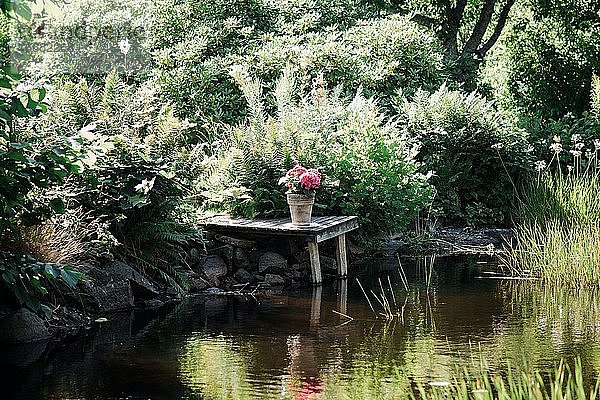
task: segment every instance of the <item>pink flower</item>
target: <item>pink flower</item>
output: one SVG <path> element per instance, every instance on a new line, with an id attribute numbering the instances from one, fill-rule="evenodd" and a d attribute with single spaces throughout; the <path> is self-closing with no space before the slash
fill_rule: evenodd
<path id="1" fill-rule="evenodd" d="M 321 180 L 321 175 L 318 170 L 314 169 L 309 169 L 300 176 L 299 180 L 302 187 L 307 190 L 316 189 L 320 186 Z"/>
<path id="2" fill-rule="evenodd" d="M 296 165 L 296 166 L 287 172 L 287 176 L 290 177 L 295 177 L 300 176 L 308 171 L 308 170 L 300 165 Z"/>

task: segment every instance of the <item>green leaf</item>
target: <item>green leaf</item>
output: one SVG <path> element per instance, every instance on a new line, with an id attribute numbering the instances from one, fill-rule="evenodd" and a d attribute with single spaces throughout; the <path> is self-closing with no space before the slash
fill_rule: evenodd
<path id="1" fill-rule="evenodd" d="M 66 207 L 62 199 L 58 198 L 53 198 L 49 203 L 50 208 L 57 214 L 61 214 L 65 212 Z"/>
<path id="2" fill-rule="evenodd" d="M 2 278 L 6 284 L 7 283 L 10 284 L 14 284 L 15 280 L 13 274 L 9 273 L 8 271 L 4 271 L 2 274 Z"/>
<path id="3" fill-rule="evenodd" d="M 46 264 L 44 270 L 46 277 L 51 278 L 56 278 L 59 274 L 59 273 L 53 264 Z"/>
<path id="4" fill-rule="evenodd" d="M 17 151 L 12 151 L 7 153 L 7 157 L 14 160 L 23 162 L 28 163 L 29 161 L 23 154 Z"/>
<path id="5" fill-rule="evenodd" d="M 0 118 L 1 118 L 6 121 L 12 121 L 12 116 L 8 113 L 5 111 L 0 109 Z"/>
<path id="6" fill-rule="evenodd" d="M 33 89 L 30 94 L 32 100 L 36 102 L 37 103 L 39 103 L 45 98 L 46 94 L 46 90 L 43 88 L 36 88 L 38 89 Z"/>
<path id="7" fill-rule="evenodd" d="M 81 274 L 78 273 L 72 270 L 66 268 L 62 269 L 61 269 L 60 273 L 61 277 L 65 283 L 66 283 L 71 287 L 75 287 L 78 281 L 80 280 Z"/>
<path id="8" fill-rule="evenodd" d="M 46 318 L 50 318 L 52 315 L 52 309 L 46 305 L 44 304 L 40 304 L 40 309 Z"/>
<path id="9" fill-rule="evenodd" d="M 0 68 L 5 74 L 14 80 L 20 80 L 21 76 L 18 70 L 12 65 L 7 65 Z"/>

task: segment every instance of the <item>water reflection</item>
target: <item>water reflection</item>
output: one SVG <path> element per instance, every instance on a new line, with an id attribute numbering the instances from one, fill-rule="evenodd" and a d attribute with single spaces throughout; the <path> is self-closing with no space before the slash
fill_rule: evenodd
<path id="1" fill-rule="evenodd" d="M 231 399 L 392 398 L 419 382 L 452 380 L 457 368 L 478 368 L 483 358 L 491 371 L 505 371 L 509 362 L 516 368 L 528 365 L 545 370 L 551 370 L 562 356 L 570 360 L 580 355 L 587 378 L 600 374 L 600 300 L 598 290 L 563 291 L 536 284 L 472 279 L 482 273 L 471 264 L 461 264 L 445 259 L 438 259 L 434 270 L 406 265 L 406 275 L 410 285 L 407 292 L 399 279 L 393 260 L 382 260 L 390 266 L 366 266 L 360 279 L 367 290 L 378 287 L 378 279 L 390 275 L 400 316 L 389 321 L 376 319 L 355 280 L 342 281 L 320 288 L 287 296 L 273 295 L 267 298 L 221 297 L 191 299 L 153 317 L 137 314 L 115 318 L 92 334 L 66 346 L 42 351 L 39 359 L 18 366 L 0 351 L 0 373 L 9 398 L 46 399 L 76 398 Z"/>

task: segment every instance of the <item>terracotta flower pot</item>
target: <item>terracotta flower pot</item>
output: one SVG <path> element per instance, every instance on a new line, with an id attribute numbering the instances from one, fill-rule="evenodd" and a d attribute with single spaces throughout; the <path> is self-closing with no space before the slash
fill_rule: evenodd
<path id="1" fill-rule="evenodd" d="M 302 194 L 287 194 L 287 202 L 289 206 L 291 215 L 292 225 L 299 226 L 309 226 L 311 223 L 312 210 L 314 202 L 315 197 Z"/>

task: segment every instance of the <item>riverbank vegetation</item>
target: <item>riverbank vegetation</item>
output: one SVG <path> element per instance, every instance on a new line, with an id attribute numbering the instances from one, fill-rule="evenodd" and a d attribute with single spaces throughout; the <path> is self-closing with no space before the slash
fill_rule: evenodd
<path id="1" fill-rule="evenodd" d="M 325 175 L 325 189 L 318 194 L 315 214 L 358 214 L 361 220 L 360 236 L 371 239 L 413 227 L 416 218 L 429 220 L 427 226 L 450 225 L 517 227 L 514 248 L 506 263 L 513 272 L 541 277 L 557 284 L 598 285 L 597 151 L 600 138 L 600 62 L 598 5 L 595 1 L 529 2 L 427 2 L 269 1 L 77 0 L 67 3 L 22 3 L 19 7 L 5 6 L 0 29 L 3 68 L 0 104 L 0 233 L 3 253 L 2 300 L 17 306 L 27 298 L 53 302 L 43 289 L 14 296 L 14 275 L 36 286 L 60 274 L 68 284 L 114 260 L 124 261 L 146 276 L 182 292 L 186 287 L 192 248 L 205 248 L 200 225 L 206 216 L 216 212 L 249 217 L 281 216 L 287 212 L 282 191 L 276 179 L 297 163 L 317 166 Z M 23 255 L 60 269 L 22 274 L 7 263 Z"/>

